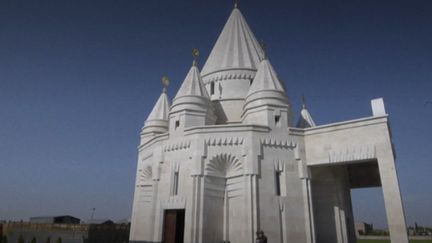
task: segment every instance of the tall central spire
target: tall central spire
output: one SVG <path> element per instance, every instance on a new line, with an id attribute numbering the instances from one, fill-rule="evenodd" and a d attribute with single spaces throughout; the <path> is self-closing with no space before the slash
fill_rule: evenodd
<path id="1" fill-rule="evenodd" d="M 234 7 L 230 16 L 223 29 L 204 66 L 201 73 L 204 77 L 209 74 L 220 71 L 232 69 L 252 69 L 256 71 L 263 57 L 263 53 L 259 44 L 243 16 L 238 7 Z"/>
<path id="2" fill-rule="evenodd" d="M 236 3 L 231 13 L 206 62 L 201 73 L 202 78 L 211 99 L 215 105 L 218 124 L 222 124 L 241 121 L 241 116 L 243 104 L 252 80 L 254 78 L 261 61 L 264 57 L 263 51 L 239 9 Z"/>

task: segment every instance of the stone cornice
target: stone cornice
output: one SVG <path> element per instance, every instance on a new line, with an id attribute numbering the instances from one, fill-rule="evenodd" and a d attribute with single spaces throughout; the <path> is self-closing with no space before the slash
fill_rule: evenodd
<path id="1" fill-rule="evenodd" d="M 242 145 L 243 143 L 243 138 L 239 137 L 221 137 L 219 138 L 210 138 L 205 140 L 205 143 L 209 146 L 219 146 L 226 145 L 230 146 L 235 145 Z"/>
<path id="2" fill-rule="evenodd" d="M 237 124 L 229 124 L 225 125 L 213 125 L 201 126 L 193 127 L 185 129 L 185 135 L 212 133 L 229 132 L 248 132 L 252 131 L 259 132 L 269 132 L 270 128 L 266 126 L 257 125 Z"/>
<path id="3" fill-rule="evenodd" d="M 138 147 L 139 152 L 140 151 L 145 148 L 152 146 L 153 144 L 161 141 L 166 140 L 169 138 L 169 133 L 167 132 L 162 134 L 161 134 L 154 137 L 150 139 L 146 142 L 144 144 L 140 144 Z"/>
<path id="4" fill-rule="evenodd" d="M 290 134 L 295 135 L 304 135 L 304 136 L 317 134 L 324 133 L 334 132 L 334 131 L 350 129 L 358 127 L 362 127 L 367 126 L 374 125 L 382 123 L 388 123 L 388 117 L 386 114 L 385 116 L 375 117 L 370 117 L 357 119 L 329 124 L 321 125 L 314 127 L 302 129 L 300 128 L 294 128 L 292 127 L 288 128 Z"/>
<path id="5" fill-rule="evenodd" d="M 180 141 L 178 142 L 166 145 L 163 147 L 163 151 L 166 152 L 181 150 L 185 150 L 190 148 L 191 144 L 191 141 Z"/>
<path id="6" fill-rule="evenodd" d="M 215 82 L 225 80 L 226 80 L 246 79 L 250 80 L 254 78 L 256 73 L 256 69 L 227 69 L 223 70 L 219 70 L 216 72 L 208 74 L 202 77 L 203 79 L 204 84 L 207 84 L 211 82 Z"/>
<path id="7" fill-rule="evenodd" d="M 336 150 L 332 150 L 328 152 L 328 162 L 331 163 L 336 163 L 350 161 L 358 161 L 375 159 L 376 157 L 376 150 L 375 146 L 376 145 L 370 144 L 368 145 L 362 145 L 346 147 L 342 149 Z"/>
<path id="8" fill-rule="evenodd" d="M 278 148 L 293 149 L 298 145 L 292 141 L 284 140 L 280 140 L 272 138 L 262 138 L 261 140 L 261 144 L 265 146 L 275 147 Z"/>
<path id="9" fill-rule="evenodd" d="M 270 128 L 266 126 L 257 125 L 237 124 L 225 124 L 223 125 L 212 125 L 192 127 L 185 129 L 185 136 L 197 134 L 216 133 L 225 132 L 223 133 L 232 132 L 269 132 Z M 139 151 L 143 151 L 142 150 L 152 146 L 153 144 L 164 141 L 169 139 L 169 132 L 163 134 L 155 136 L 145 143 L 138 146 Z M 175 147 L 170 147 L 164 146 L 165 151 L 177 150 L 181 148 L 185 149 L 190 147 L 190 140 L 187 146 L 185 144 L 179 145 L 181 144 L 172 145 Z M 177 146 L 177 149 L 174 148 Z"/>

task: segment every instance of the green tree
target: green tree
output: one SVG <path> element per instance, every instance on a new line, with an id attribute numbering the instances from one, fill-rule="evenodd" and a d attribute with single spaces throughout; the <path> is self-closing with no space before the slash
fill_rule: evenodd
<path id="1" fill-rule="evenodd" d="M 49 236 L 46 241 L 46 243 L 51 243 L 51 240 Z"/>
<path id="2" fill-rule="evenodd" d="M 24 239 L 22 235 L 21 234 L 18 238 L 17 243 L 25 243 Z"/>
<path id="3" fill-rule="evenodd" d="M 33 239 L 32 237 L 31 243 L 37 243 L 37 241 L 35 237 L 33 235 Z"/>
<path id="4" fill-rule="evenodd" d="M 3 236 L 2 239 L 2 243 L 8 243 L 8 239 L 7 236 Z"/>
<path id="5" fill-rule="evenodd" d="M 56 241 L 56 243 L 62 243 L 62 238 L 60 237 L 58 237 Z"/>

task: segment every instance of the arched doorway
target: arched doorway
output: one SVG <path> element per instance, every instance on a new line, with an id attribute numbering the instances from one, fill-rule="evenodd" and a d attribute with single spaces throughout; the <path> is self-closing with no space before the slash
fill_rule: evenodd
<path id="1" fill-rule="evenodd" d="M 204 202 L 204 234 L 208 242 L 216 242 L 225 241 L 238 242 L 237 238 L 241 237 L 244 225 L 242 221 L 242 217 L 244 210 L 245 199 L 244 195 L 245 183 L 243 175 L 245 170 L 242 161 L 233 155 L 226 153 L 222 153 L 213 157 L 206 162 L 204 170 L 205 177 Z"/>

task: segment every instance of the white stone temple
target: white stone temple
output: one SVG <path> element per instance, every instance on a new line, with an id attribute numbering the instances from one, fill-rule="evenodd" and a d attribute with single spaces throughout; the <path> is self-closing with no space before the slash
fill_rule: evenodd
<path id="1" fill-rule="evenodd" d="M 201 72 L 195 60 L 171 103 L 165 88 L 147 119 L 141 131 L 130 237 L 132 243 L 156 242 L 175 243 L 251 243 L 256 241 L 256 231 L 262 230 L 270 243 L 356 243 L 350 189 L 370 187 L 382 187 L 387 219 L 392 243 L 408 243 L 405 219 L 396 170 L 388 117 L 382 99 L 375 99 L 371 102 L 372 116 L 330 124 L 316 125 L 304 104 L 298 121 L 294 121 L 291 103 L 287 97 L 286 88 L 279 78 L 238 8 L 234 7 Z"/>

